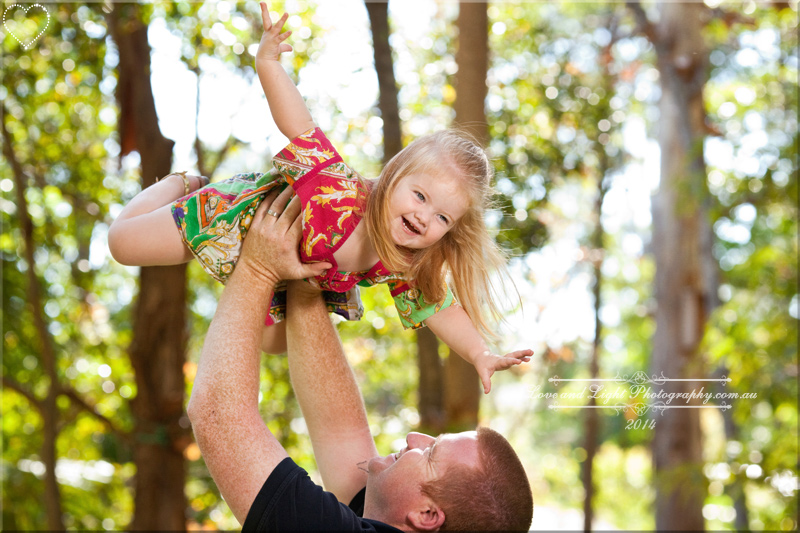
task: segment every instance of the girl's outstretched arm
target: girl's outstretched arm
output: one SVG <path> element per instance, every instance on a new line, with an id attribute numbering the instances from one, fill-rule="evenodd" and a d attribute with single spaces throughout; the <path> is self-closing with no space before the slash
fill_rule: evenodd
<path id="1" fill-rule="evenodd" d="M 475 367 L 487 395 L 491 389 L 491 377 L 495 371 L 504 370 L 523 362 L 528 362 L 533 353 L 530 349 L 519 350 L 509 353 L 504 356 L 493 353 L 488 347 L 465 311 L 458 305 L 452 305 L 428 318 L 425 323 L 434 333 L 454 351 Z"/>
<path id="2" fill-rule="evenodd" d="M 279 61 L 280 54 L 293 50 L 290 44 L 284 42 L 290 35 L 291 31 L 280 33 L 288 17 L 285 12 L 277 22 L 272 23 L 266 2 L 260 2 L 260 6 L 264 31 L 262 35 L 256 57 L 256 70 L 274 120 L 282 134 L 291 140 L 316 126 L 306 105 L 300 93 L 282 66 Z"/>

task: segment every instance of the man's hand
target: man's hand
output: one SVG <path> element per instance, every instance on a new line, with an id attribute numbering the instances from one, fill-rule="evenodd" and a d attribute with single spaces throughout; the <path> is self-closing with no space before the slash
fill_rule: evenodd
<path id="1" fill-rule="evenodd" d="M 333 265 L 326 262 L 307 264 L 301 263 L 298 249 L 302 231 L 301 205 L 299 199 L 295 197 L 292 201 L 286 204 L 293 192 L 288 186 L 280 195 L 270 194 L 264 199 L 256 212 L 252 223 L 244 242 L 241 256 L 236 269 L 244 268 L 259 281 L 273 285 L 282 280 L 301 279 L 319 275 Z"/>
<path id="2" fill-rule="evenodd" d="M 484 388 L 484 393 L 487 394 L 491 391 L 491 378 L 495 371 L 504 370 L 521 363 L 530 361 L 533 351 L 529 349 L 513 351 L 503 356 L 495 354 L 487 350 L 476 357 L 473 362 Z"/>
<path id="3" fill-rule="evenodd" d="M 256 57 L 256 62 L 259 63 L 263 61 L 278 61 L 281 53 L 292 51 L 292 46 L 283 42 L 291 35 L 291 31 L 280 33 L 289 15 L 285 12 L 280 19 L 273 24 L 271 20 L 268 8 L 266 2 L 260 2 L 260 6 L 264 31 L 262 35 Z"/>

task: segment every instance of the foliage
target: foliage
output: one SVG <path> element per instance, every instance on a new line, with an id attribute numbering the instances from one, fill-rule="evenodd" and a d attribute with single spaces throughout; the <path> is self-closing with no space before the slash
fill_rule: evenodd
<path id="1" fill-rule="evenodd" d="M 494 392 L 483 402 L 482 421 L 504 432 L 517 446 L 532 480 L 537 506 L 581 507 L 580 466 L 585 457 L 580 411 L 553 411 L 531 392 L 571 392 L 577 385 L 547 383 L 548 376 L 586 379 L 593 327 L 583 327 L 593 303 L 588 295 L 594 263 L 602 258 L 602 377 L 626 376 L 648 367 L 655 301 L 647 195 L 655 185 L 651 142 L 657 131 L 658 82 L 651 49 L 623 5 L 577 3 L 499 3 L 490 5 L 491 62 L 487 106 L 497 173 L 498 207 L 488 222 L 511 255 L 519 291 L 531 297 L 519 332 L 509 333 L 509 344 L 534 330 L 541 358 L 527 367 L 498 375 Z M 136 295 L 135 269 L 118 266 L 105 253 L 105 232 L 123 204 L 138 192 L 137 155 L 120 160 L 114 99 L 116 51 L 105 30 L 103 4 L 47 4 L 52 24 L 30 51 L 6 34 L 3 41 L 3 120 L 25 177 L 24 192 L 33 226 L 35 264 L 27 265 L 15 182 L 10 164 L 0 166 L 3 348 L 2 434 L 3 522 L 5 529 L 46 529 L 42 505 L 42 420 L 35 405 L 52 385 L 42 365 L 40 335 L 32 317 L 27 269 L 33 269 L 43 290 L 47 333 L 56 348 L 58 381 L 96 410 L 95 414 L 63 395 L 59 399 L 58 477 L 68 529 L 124 529 L 132 514 L 131 479 L 135 472 L 126 440 L 132 424 L 129 402 L 138 395 L 125 351 L 131 341 L 131 304 Z M 714 313 L 704 344 L 710 368 L 724 368 L 731 392 L 757 392 L 757 399 L 731 401 L 738 437 L 722 438 L 723 414 L 712 410 L 706 419 L 705 471 L 709 487 L 706 511 L 709 528 L 731 528 L 736 487 L 743 486 L 751 529 L 796 529 L 797 481 L 797 106 L 796 9 L 755 5 L 750 13 L 735 14 L 723 5 L 714 12 L 706 31 L 713 65 L 705 94 L 710 136 L 706 145 L 709 186 L 714 198 L 715 255 L 721 264 L 721 305 Z M 287 0 L 282 7 L 290 12 L 295 52 L 285 63 L 307 97 L 312 113 L 355 167 L 369 177 L 379 173 L 381 122 L 372 107 L 351 108 L 347 95 L 359 84 L 371 91 L 368 46 L 344 55 L 335 45 L 345 32 L 369 39 L 363 5 L 351 1 L 352 27 L 334 29 L 318 3 Z M 387 454 L 418 421 L 415 405 L 416 367 L 412 333 L 402 331 L 385 289 L 364 290 L 365 320 L 337 325 L 363 391 L 380 451 Z M 250 46 L 258 33 L 257 4 L 163 2 L 149 5 L 146 16 L 152 30 L 163 29 L 176 40 L 179 59 L 193 78 L 176 89 L 192 96 L 222 74 L 231 85 L 256 83 Z M 426 24 L 413 23 L 392 3 L 393 44 L 406 141 L 450 122 L 453 97 L 455 4 L 429 3 Z M 632 528 L 653 527 L 648 429 L 624 429 L 636 415 L 601 411 L 601 448 L 596 461 L 596 507 L 601 521 Z M 262 407 L 272 430 L 301 465 L 313 471 L 312 452 L 288 381 L 285 357 L 267 357 L 262 366 Z M 223 144 L 192 139 L 182 159 L 213 170 L 215 180 L 249 166 L 267 166 L 269 153 L 262 140 L 246 137 L 212 104 L 205 103 L 197 113 L 230 132 Z M 195 444 L 187 447 L 189 525 L 224 529 L 238 527 L 204 466 Z M 185 382 L 190 393 L 198 353 L 222 288 L 193 264 L 189 269 L 191 322 Z M 340 74 L 320 85 L 319 64 L 339 62 Z M 608 187 L 600 220 L 591 214 L 600 183 Z M 601 251 L 589 240 L 598 220 L 605 228 Z"/>
<path id="2" fill-rule="evenodd" d="M 710 358 L 730 379 L 730 392 L 757 394 L 757 398 L 732 401 L 733 419 L 739 431 L 713 456 L 708 470 L 720 515 L 732 504 L 728 493 L 735 482 L 743 483 L 752 527 L 777 530 L 797 527 L 795 511 L 798 505 L 797 489 L 790 488 L 797 476 L 798 317 L 797 272 L 798 196 L 797 169 L 797 52 L 796 13 L 789 10 L 764 9 L 752 15 L 760 23 L 735 25 L 729 33 L 716 26 L 714 38 L 719 41 L 718 54 L 711 56 L 715 66 L 709 85 L 713 121 L 724 134 L 713 141 L 721 150 L 733 154 L 736 160 L 714 159 L 709 175 L 709 186 L 719 201 L 715 229 L 718 240 L 713 249 L 722 269 L 721 305 L 716 311 L 704 342 Z"/>
<path id="3" fill-rule="evenodd" d="M 109 205 L 120 192 L 116 184 L 106 180 L 108 159 L 117 146 L 108 140 L 113 130 L 113 67 L 104 62 L 107 52 L 101 16 L 84 5 L 64 4 L 51 7 L 51 26 L 34 48 L 26 52 L 7 34 L 4 40 L 3 120 L 9 134 L 15 158 L 25 174 L 24 190 L 19 192 L 9 165 L 2 168 L 2 228 L 4 355 L 3 360 L 4 384 L 15 383 L 39 399 L 54 385 L 44 370 L 42 338 L 55 345 L 57 380 L 74 390 L 100 414 L 111 417 L 122 432 L 131 420 L 124 396 L 132 396 L 130 367 L 123 353 L 127 331 L 118 329 L 107 303 L 124 297 L 126 279 L 111 272 L 101 274 L 102 254 L 98 256 L 95 239 L 102 238 Z M 69 471 L 70 460 L 90 471 L 105 471 L 118 458 L 103 447 L 105 428 L 95 417 L 83 415 L 77 405 L 61 395 L 58 402 L 61 432 L 56 448 L 64 469 L 62 475 L 65 524 L 71 527 L 97 528 L 105 518 L 115 524 L 126 524 L 131 510 L 131 498 L 124 485 L 132 473 L 122 467 L 99 483 L 91 481 L 93 473 Z M 2 391 L 3 417 L 3 471 L 9 473 L 3 496 L 3 522 L 37 530 L 45 528 L 41 499 L 43 466 L 39 454 L 41 441 L 33 430 L 41 424 L 36 406 L 7 386 Z M 34 270 L 42 291 L 46 331 L 36 331 L 30 308 L 29 268 Z M 33 220 L 34 265 L 21 258 L 25 245 L 19 221 L 29 216 Z M 20 192 L 26 196 L 29 213 L 19 213 L 20 204 L 11 200 Z"/>

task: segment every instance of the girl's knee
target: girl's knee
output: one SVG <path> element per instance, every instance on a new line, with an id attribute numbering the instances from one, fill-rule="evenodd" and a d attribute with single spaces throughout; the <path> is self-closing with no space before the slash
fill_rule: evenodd
<path id="1" fill-rule="evenodd" d="M 126 240 L 125 235 L 125 229 L 123 221 L 117 220 L 110 225 L 107 236 L 109 252 L 115 261 L 123 265 L 132 266 L 128 252 L 128 249 L 125 245 Z"/>
<path id="2" fill-rule="evenodd" d="M 131 218 L 119 218 L 112 223 L 108 233 L 108 240 L 109 250 L 112 256 L 118 263 L 129 266 L 144 266 L 175 265 L 190 261 L 193 257 L 192 253 L 182 239 L 180 232 L 176 226 L 172 217 L 170 206 L 164 206 L 156 211 Z"/>

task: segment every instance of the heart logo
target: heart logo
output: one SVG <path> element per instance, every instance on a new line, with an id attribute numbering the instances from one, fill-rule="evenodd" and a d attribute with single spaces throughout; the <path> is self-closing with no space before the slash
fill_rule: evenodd
<path id="1" fill-rule="evenodd" d="M 13 4 L 6 8 L 3 15 L 3 25 L 10 35 L 22 45 L 23 49 L 27 50 L 40 38 L 49 25 L 50 15 L 46 8 L 39 4 L 32 4 L 27 7 L 17 4 Z M 39 9 L 46 15 L 46 20 L 43 28 L 37 33 L 38 28 L 42 25 L 40 23 L 41 13 L 34 19 L 30 17 L 29 12 L 35 9 L 34 16 Z M 12 9 L 17 9 L 10 16 L 9 13 Z M 28 36 L 36 34 L 33 38 L 28 38 Z"/>

